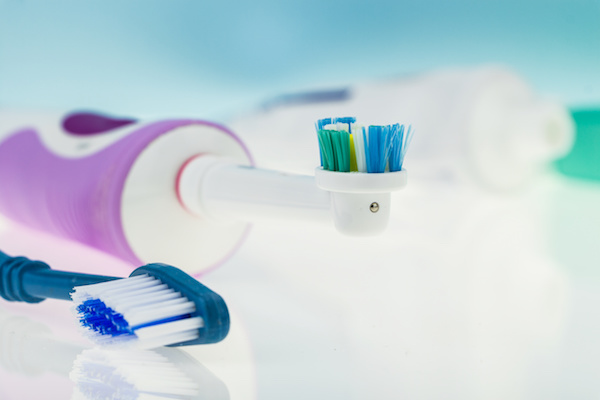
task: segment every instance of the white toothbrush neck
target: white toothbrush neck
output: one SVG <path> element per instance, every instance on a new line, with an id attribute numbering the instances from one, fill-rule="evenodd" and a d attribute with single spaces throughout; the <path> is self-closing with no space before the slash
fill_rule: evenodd
<path id="1" fill-rule="evenodd" d="M 240 221 L 275 220 L 285 219 L 330 222 L 330 192 L 317 188 L 313 177 L 302 175 L 293 175 L 280 172 L 238 165 L 220 157 L 205 155 L 196 158 L 189 163 L 181 174 L 179 185 L 180 200 L 188 210 L 197 215 L 221 223 Z"/>
<path id="2" fill-rule="evenodd" d="M 369 236 L 379 234 L 386 228 L 390 213 L 390 192 L 404 187 L 406 183 L 406 171 L 380 174 L 352 173 L 339 173 L 316 169 L 317 178 L 311 176 L 290 174 L 238 165 L 225 159 L 209 155 L 201 155 L 191 160 L 182 167 L 178 183 L 179 198 L 183 206 L 195 215 L 217 222 L 254 221 L 263 219 L 317 221 L 333 223 L 340 232 L 353 236 Z"/>

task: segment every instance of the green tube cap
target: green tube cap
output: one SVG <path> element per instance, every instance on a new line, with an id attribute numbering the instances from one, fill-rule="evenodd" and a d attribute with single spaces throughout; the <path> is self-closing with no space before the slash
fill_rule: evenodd
<path id="1" fill-rule="evenodd" d="M 585 110 L 574 110 L 572 113 L 576 128 L 576 139 L 572 151 L 565 157 L 556 162 L 557 167 L 560 172 L 567 176 L 591 180 L 600 181 L 600 109 L 589 109 Z"/>

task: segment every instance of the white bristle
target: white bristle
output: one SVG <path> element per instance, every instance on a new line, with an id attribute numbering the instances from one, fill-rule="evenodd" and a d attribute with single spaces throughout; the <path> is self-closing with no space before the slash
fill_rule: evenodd
<path id="1" fill-rule="evenodd" d="M 356 157 L 357 167 L 358 171 L 365 173 L 367 172 L 366 159 L 365 150 L 365 146 L 363 134 L 363 127 L 359 125 L 352 124 L 352 128 L 354 145 Z"/>
<path id="2" fill-rule="evenodd" d="M 204 322 L 201 317 L 190 317 L 196 310 L 195 304 L 178 292 L 154 277 L 145 275 L 84 286 L 76 287 L 72 296 L 76 308 L 88 301 L 99 300 L 107 307 L 122 316 L 127 324 L 125 332 L 118 335 L 96 331 L 88 325 L 108 326 L 109 322 L 115 320 L 108 310 L 99 319 L 82 312 L 77 313 L 83 326 L 88 328 L 88 336 L 99 345 L 106 345 L 125 344 L 141 348 L 150 348 L 183 342 L 198 338 L 199 333 L 198 329 L 204 326 Z"/>
<path id="3" fill-rule="evenodd" d="M 123 309 L 122 313 L 118 308 L 116 311 L 124 315 L 130 323 L 130 325 L 135 326 L 149 323 L 153 321 L 166 319 L 172 317 L 193 313 L 195 310 L 195 304 L 184 298 L 167 302 L 154 306 L 136 307 L 127 309 Z"/>
<path id="4" fill-rule="evenodd" d="M 144 281 L 152 280 L 153 278 L 146 276 L 137 276 L 132 278 L 113 280 L 92 285 L 88 285 L 74 288 L 74 291 L 71 296 L 74 302 L 82 298 L 96 297 L 97 294 L 104 291 L 119 288 L 125 288 L 137 285 Z"/>
<path id="5" fill-rule="evenodd" d="M 197 330 L 204 325 L 202 320 L 200 318 L 196 319 L 192 319 L 182 320 L 160 325 L 144 328 L 140 328 L 136 333 L 140 341 L 147 344 L 148 348 L 163 346 L 173 343 L 177 343 L 195 339 L 197 336 Z"/>
<path id="6" fill-rule="evenodd" d="M 181 297 L 181 294 L 171 289 L 167 290 L 162 290 L 158 295 L 153 287 L 152 289 L 146 293 L 141 293 L 131 296 L 103 296 L 104 303 L 119 304 L 124 308 L 125 308 L 143 305 L 149 305 Z"/>

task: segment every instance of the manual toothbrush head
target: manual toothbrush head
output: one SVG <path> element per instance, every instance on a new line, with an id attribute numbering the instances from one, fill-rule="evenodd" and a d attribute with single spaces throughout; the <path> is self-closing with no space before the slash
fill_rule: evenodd
<path id="1" fill-rule="evenodd" d="M 229 332 L 229 315 L 226 304 L 221 297 L 181 270 L 165 264 L 155 263 L 137 268 L 128 278 L 75 287 L 71 295 L 79 321 L 90 339 L 98 345 L 126 345 L 130 347 L 151 348 L 162 346 L 182 346 L 220 342 Z"/>
<path id="2" fill-rule="evenodd" d="M 390 192 L 405 187 L 407 180 L 406 171 L 402 168 L 405 154 L 413 135 L 412 127 L 398 124 L 379 126 L 373 125 L 366 127 L 357 125 L 354 116 L 341 118 L 328 118 L 317 121 L 316 126 L 320 149 L 321 165 L 315 172 L 317 186 L 331 193 L 334 223 L 337 229 L 349 235 L 358 236 L 367 236 L 379 234 L 387 226 L 390 210 Z"/>

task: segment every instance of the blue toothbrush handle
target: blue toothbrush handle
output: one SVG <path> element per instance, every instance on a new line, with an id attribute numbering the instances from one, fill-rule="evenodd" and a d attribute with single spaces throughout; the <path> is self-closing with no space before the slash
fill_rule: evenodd
<path id="1" fill-rule="evenodd" d="M 67 300 L 71 300 L 70 294 L 75 286 L 81 286 L 119 279 L 112 277 L 76 273 L 52 270 L 49 265 L 43 262 L 30 260 L 24 257 L 11 257 L 0 251 L 0 296 L 6 300 L 18 302 L 38 303 L 48 298 Z"/>

